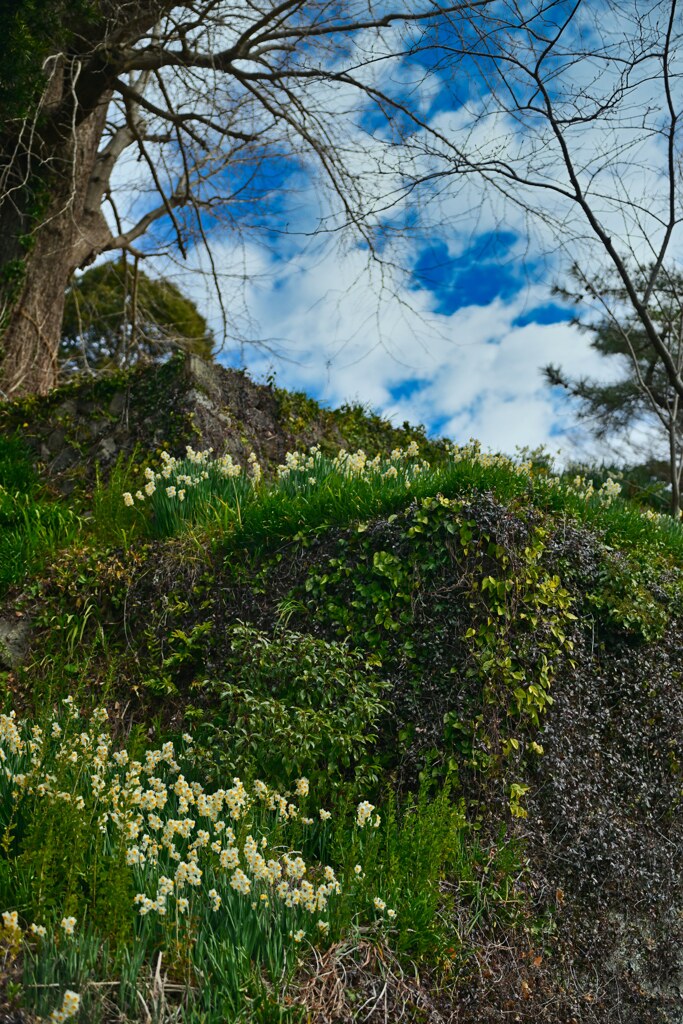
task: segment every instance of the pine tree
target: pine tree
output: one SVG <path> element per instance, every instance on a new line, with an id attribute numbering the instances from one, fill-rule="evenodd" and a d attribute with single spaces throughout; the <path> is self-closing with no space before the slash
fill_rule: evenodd
<path id="1" fill-rule="evenodd" d="M 603 308 L 612 312 L 591 323 L 575 322 L 593 335 L 590 347 L 611 361 L 618 373 L 614 380 L 605 383 L 587 377 L 571 378 L 553 364 L 543 368 L 548 384 L 562 387 L 579 402 L 579 415 L 599 440 L 614 435 L 628 435 L 638 424 L 653 423 L 661 435 L 667 458 L 661 462 L 656 451 L 646 460 L 649 467 L 666 466 L 666 478 L 671 487 L 671 513 L 679 516 L 681 473 L 683 466 L 683 411 L 679 396 L 661 359 L 653 348 L 638 316 L 630 308 L 623 285 L 597 281 L 590 289 L 590 298 L 598 298 Z M 649 315 L 679 369 L 683 364 L 683 273 L 674 268 L 660 268 L 648 304 Z M 652 266 L 634 272 L 636 287 L 644 290 L 644 281 L 651 275 Z M 565 298 L 581 303 L 587 295 L 558 289 Z"/>

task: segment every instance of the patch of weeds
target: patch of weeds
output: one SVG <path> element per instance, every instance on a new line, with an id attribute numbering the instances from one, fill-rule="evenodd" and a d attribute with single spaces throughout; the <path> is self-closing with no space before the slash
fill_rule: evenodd
<path id="1" fill-rule="evenodd" d="M 36 488 L 38 482 L 29 450 L 18 436 L 0 436 L 0 485 L 4 490 L 28 494 Z"/>
<path id="2" fill-rule="evenodd" d="M 130 546 L 132 538 L 139 532 L 140 521 L 130 511 L 121 500 L 121 495 L 130 488 L 139 472 L 140 455 L 138 447 L 130 454 L 121 453 L 104 481 L 98 466 L 95 472 L 95 482 L 90 503 L 91 515 L 88 526 L 93 535 L 95 543 L 101 546 L 119 546 L 126 549 Z"/>

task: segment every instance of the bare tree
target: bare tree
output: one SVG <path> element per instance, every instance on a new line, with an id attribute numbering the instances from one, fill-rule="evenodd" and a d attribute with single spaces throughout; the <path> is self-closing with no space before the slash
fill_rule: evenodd
<path id="1" fill-rule="evenodd" d="M 669 382 L 672 402 L 683 398 L 683 352 L 675 334 L 664 332 L 652 297 L 657 285 L 677 271 L 683 252 L 681 221 L 683 213 L 681 118 L 683 111 L 683 20 L 678 0 L 504 0 L 488 8 L 483 18 L 470 21 L 459 38 L 442 26 L 431 72 L 454 84 L 452 111 L 424 121 L 410 142 L 422 166 L 414 181 L 428 187 L 434 199 L 446 195 L 448 204 L 467 208 L 473 183 L 480 192 L 484 186 L 507 226 L 516 221 L 521 234 L 534 224 L 544 246 L 565 256 L 576 269 L 585 298 L 619 329 L 624 322 L 624 304 L 609 301 L 616 291 L 596 289 L 596 283 L 613 274 L 639 326 L 639 334 Z M 655 402 L 651 409 L 670 424 L 678 421 L 678 411 L 657 409 Z M 635 376 L 643 353 L 631 347 Z"/>
<path id="2" fill-rule="evenodd" d="M 379 196 L 367 193 L 368 168 L 359 169 L 358 157 L 344 129 L 355 106 L 372 102 L 380 112 L 389 113 L 391 101 L 373 86 L 372 69 L 413 46 L 416 26 L 428 40 L 436 24 L 447 15 L 462 23 L 493 0 L 447 3 L 440 0 L 349 0 L 341 5 L 333 0 L 101 0 L 92 3 L 47 0 L 42 9 L 55 25 L 34 25 L 39 66 L 26 65 L 23 52 L 11 16 L 3 46 L 12 59 L 3 66 L 20 69 L 14 96 L 10 70 L 0 74 L 0 98 L 10 97 L 0 135 L 0 387 L 6 395 L 45 391 L 54 384 L 65 288 L 73 272 L 109 250 L 123 250 L 138 255 L 142 237 L 155 225 L 168 224 L 172 243 L 184 256 L 192 232 L 204 234 L 207 215 L 248 210 L 272 188 L 273 159 L 298 157 L 315 163 L 330 188 L 342 218 L 370 240 Z M 115 168 L 133 152 L 149 183 L 133 219 L 119 208 Z M 412 33 L 410 45 L 401 43 L 401 33 Z"/>

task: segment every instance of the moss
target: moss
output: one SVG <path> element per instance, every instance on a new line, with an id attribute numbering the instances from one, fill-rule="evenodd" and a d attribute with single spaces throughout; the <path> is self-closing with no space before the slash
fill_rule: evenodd
<path id="1" fill-rule="evenodd" d="M 0 46 L 0 95 L 5 119 L 22 121 L 28 116 L 45 86 L 44 61 L 59 48 L 66 51 L 77 34 L 81 35 L 85 25 L 92 26 L 97 16 L 97 5 L 89 0 L 24 0 L 21 4 L 5 12 L 2 39 Z"/>
<path id="2" fill-rule="evenodd" d="M 287 391 L 283 389 L 275 388 L 274 392 L 278 405 L 280 417 L 284 428 L 292 434 L 298 435 L 308 430 L 313 423 L 319 422 L 324 415 L 324 411 L 319 403 L 302 392 Z"/>
<path id="3" fill-rule="evenodd" d="M 347 447 L 351 450 L 361 448 L 371 455 L 390 451 L 394 448 L 406 447 L 413 441 L 419 445 L 422 457 L 435 464 L 445 457 L 444 440 L 431 440 L 427 438 L 425 427 L 404 422 L 399 429 L 365 406 L 357 404 L 345 404 L 332 412 L 331 416 L 336 428 L 345 439 Z"/>
<path id="4" fill-rule="evenodd" d="M 334 456 L 342 445 L 350 451 L 362 449 L 370 456 L 388 452 L 395 448 L 404 448 L 414 441 L 419 445 L 422 456 L 434 464 L 445 458 L 444 440 L 429 440 L 423 426 L 405 422 L 399 429 L 364 405 L 356 404 L 344 404 L 337 409 L 327 409 L 303 392 L 293 392 L 275 388 L 274 392 L 277 402 L 283 429 L 296 437 L 307 436 L 313 438 L 320 446 L 323 453 Z"/>
<path id="5" fill-rule="evenodd" d="M 94 484 L 98 462 L 104 463 L 103 469 L 106 474 L 120 452 L 132 452 L 141 441 L 149 448 L 151 436 L 160 437 L 161 445 L 176 451 L 199 435 L 190 410 L 184 407 L 183 400 L 186 384 L 184 377 L 185 357 L 180 353 L 161 366 L 144 366 L 107 372 L 96 378 L 78 377 L 53 390 L 45 397 L 29 396 L 18 401 L 0 403 L 0 431 L 12 432 L 23 438 L 32 448 L 36 465 L 43 473 L 56 462 L 56 470 L 47 471 L 48 477 L 57 474 L 61 486 L 70 493 L 76 491 L 74 499 L 78 501 L 82 492 L 88 493 Z M 120 396 L 120 411 L 111 411 L 110 404 Z M 100 449 L 105 438 L 107 447 L 105 457 Z M 96 430 L 98 420 L 104 429 Z M 56 460 L 62 452 L 66 455 Z"/>

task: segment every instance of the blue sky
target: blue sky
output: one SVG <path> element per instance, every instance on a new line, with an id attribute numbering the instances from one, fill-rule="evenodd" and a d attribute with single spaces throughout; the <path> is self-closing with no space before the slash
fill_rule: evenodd
<path id="1" fill-rule="evenodd" d="M 488 448 L 511 452 L 518 446 L 547 445 L 566 459 L 592 456 L 596 450 L 586 430 L 578 426 L 572 403 L 544 383 L 541 366 L 559 363 L 570 375 L 611 377 L 615 369 L 590 350 L 590 337 L 569 323 L 575 312 L 553 295 L 553 285 L 567 283 L 570 260 L 579 256 L 592 271 L 595 243 L 573 248 L 563 242 L 584 232 L 572 211 L 551 195 L 533 195 L 546 220 L 534 222 L 516 205 L 475 178 L 436 178 L 431 184 L 401 197 L 401 160 L 417 171 L 444 170 L 453 156 L 447 151 L 417 156 L 420 132 L 408 137 L 404 146 L 388 145 L 389 133 L 373 108 L 339 92 L 335 126 L 346 156 L 380 210 L 383 193 L 400 197 L 390 211 L 375 216 L 375 238 L 380 261 L 372 260 L 363 241 L 344 231 L 314 236 L 319 223 L 339 225 L 334 203 L 308 158 L 267 160 L 254 186 L 259 197 L 236 208 L 231 226 L 219 218 L 206 222 L 223 303 L 228 313 L 229 337 L 219 358 L 228 365 L 245 365 L 257 379 L 275 373 L 280 385 L 302 390 L 330 405 L 358 401 L 399 423 L 407 419 L 461 442 L 474 435 Z M 428 58 L 372 67 L 382 88 L 418 107 L 422 121 L 482 157 L 534 154 L 534 134 L 495 114 L 479 70 L 471 61 L 455 76 L 445 68 L 432 75 Z M 190 293 L 220 334 L 219 305 L 214 287 L 200 272 L 210 268 L 205 251 L 197 244 L 184 262 L 162 257 L 151 263 Z M 634 167 L 650 206 L 659 189 L 659 143 L 655 132 L 645 139 Z M 615 236 L 628 231 L 610 167 L 594 178 L 600 185 L 600 214 Z M 608 148 L 610 129 L 594 124 L 572 140 L 589 175 Z M 580 88 L 584 65 L 572 65 L 556 79 L 555 88 Z M 135 187 L 139 167 L 122 167 L 119 178 Z M 542 173 L 559 174 L 551 146 Z M 636 92 L 629 98 L 649 106 L 646 77 L 642 96 Z M 611 10 L 610 0 L 585 8 L 597 16 L 597 6 Z M 620 172 L 628 185 L 629 165 L 622 162 Z M 245 172 L 230 172 L 233 188 Z"/>

